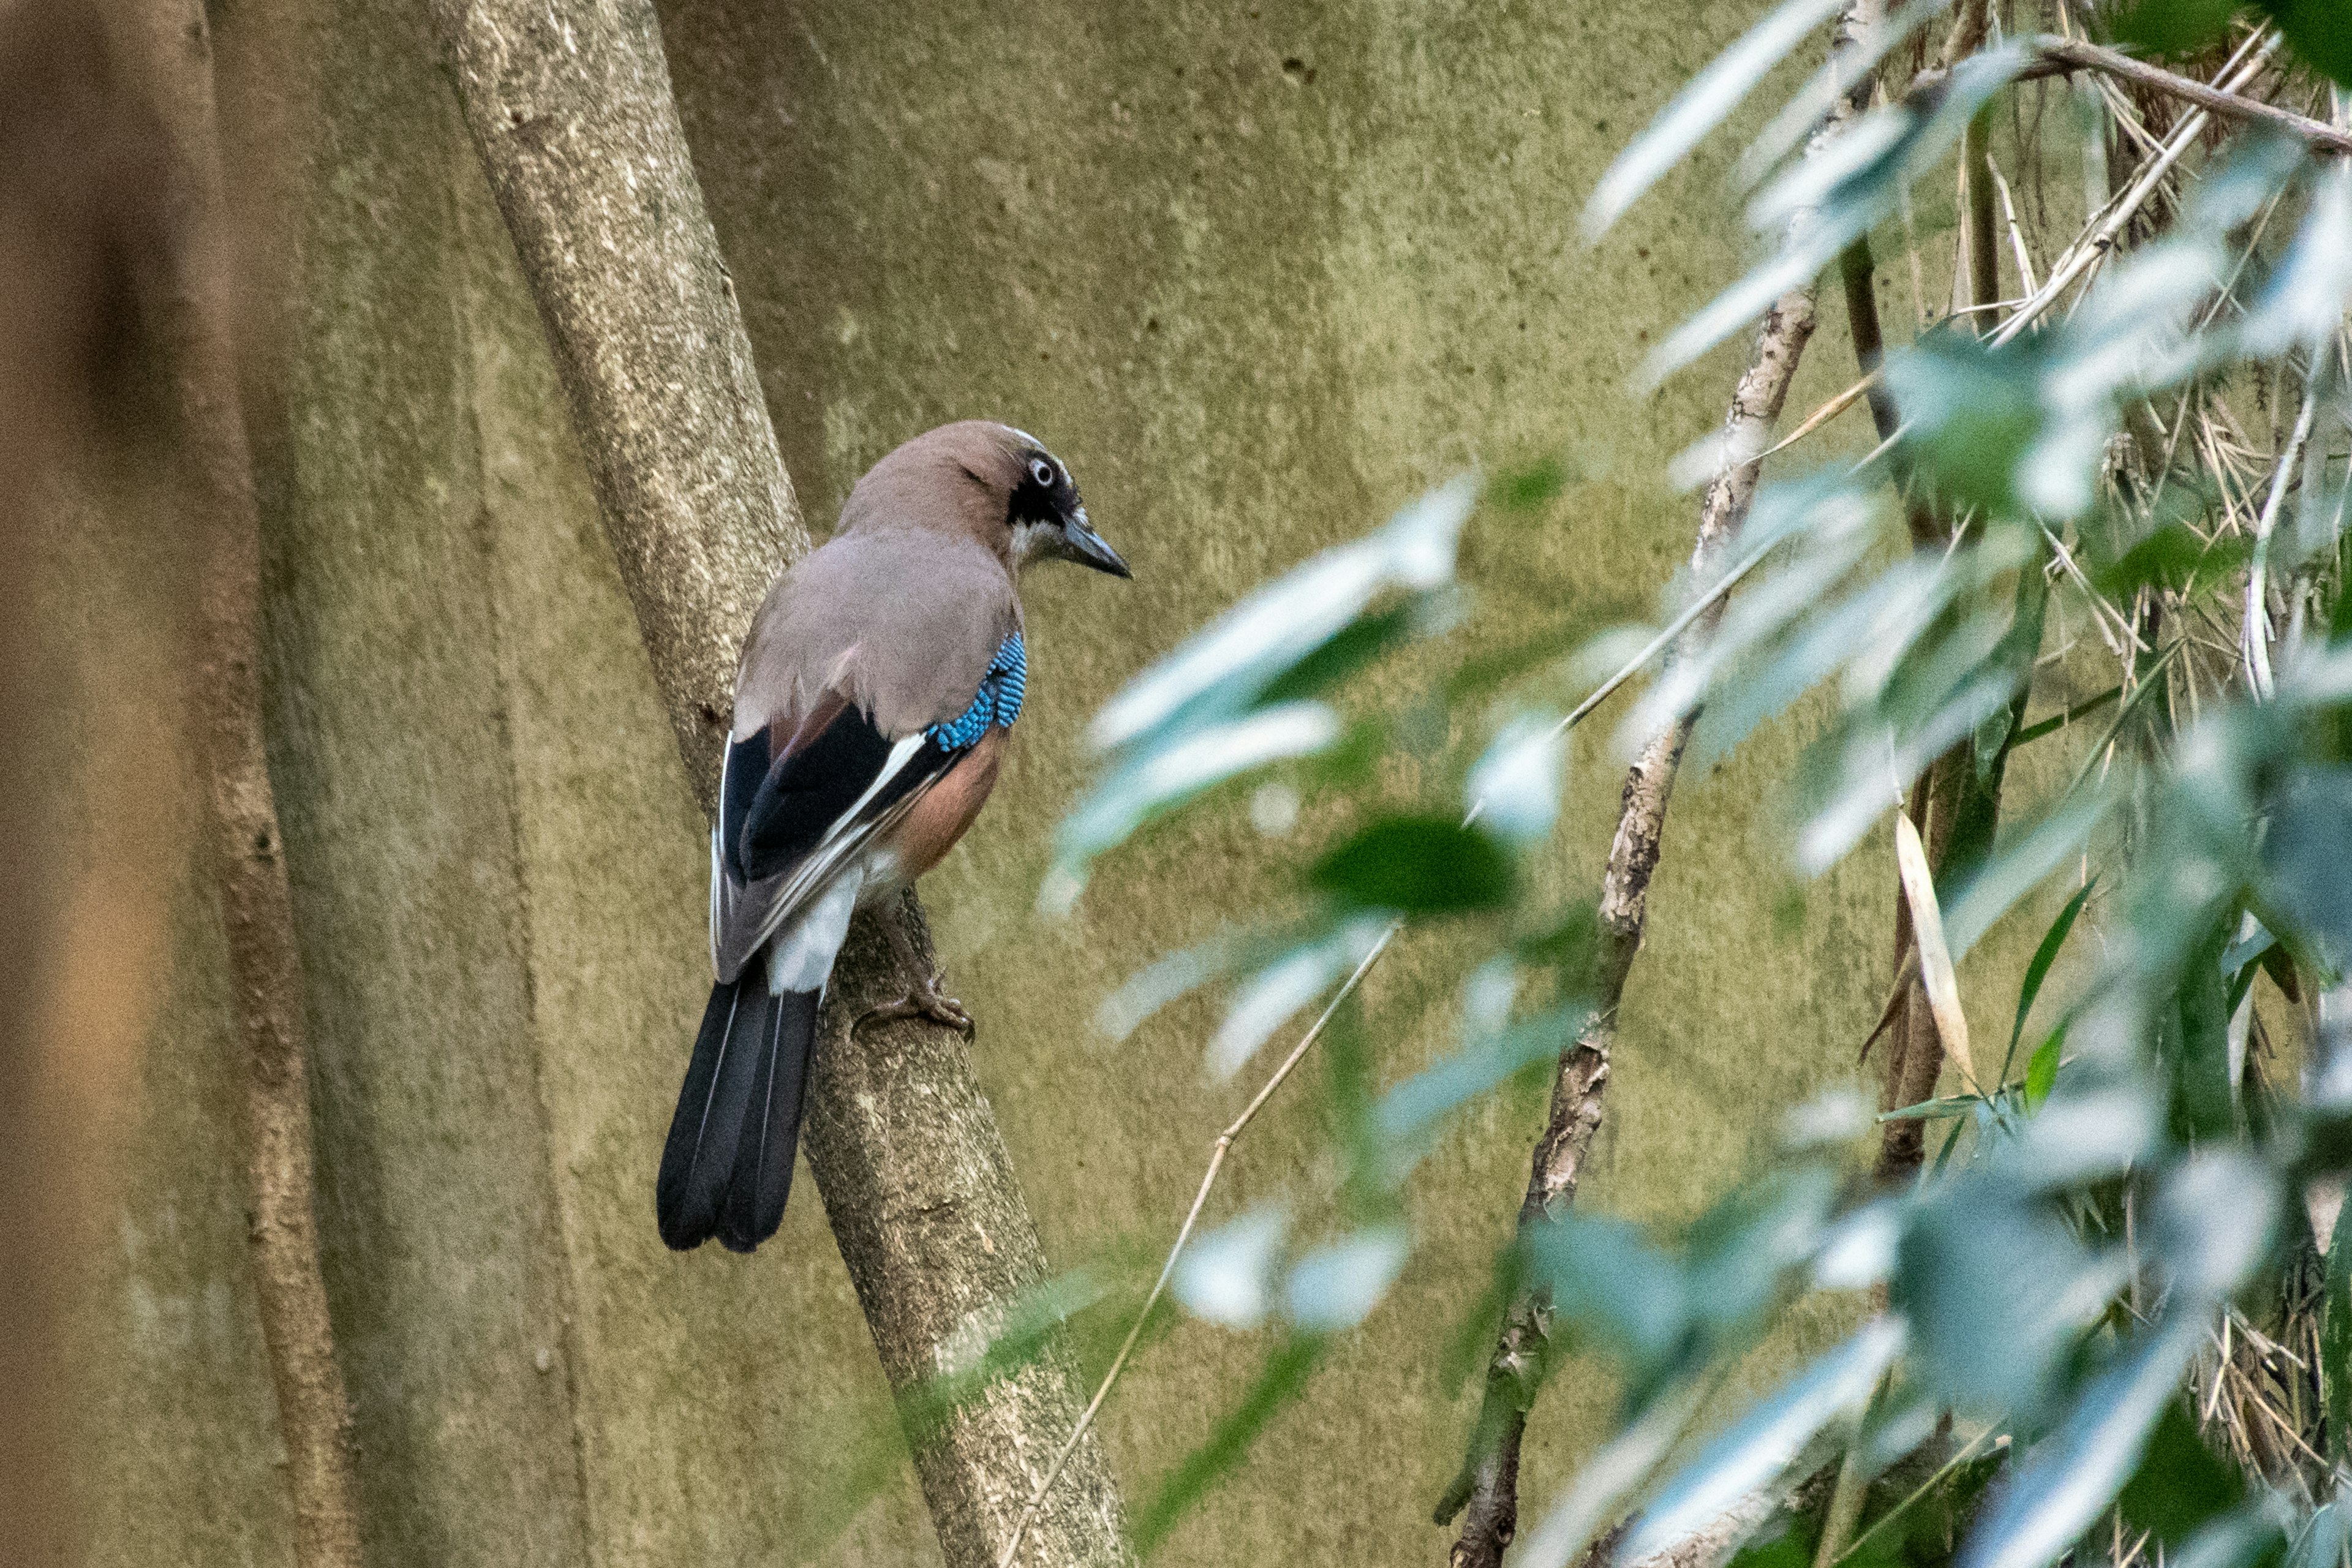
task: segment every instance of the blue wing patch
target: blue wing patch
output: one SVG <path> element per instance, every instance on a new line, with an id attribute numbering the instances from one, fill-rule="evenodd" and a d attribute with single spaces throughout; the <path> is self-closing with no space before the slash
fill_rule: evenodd
<path id="1" fill-rule="evenodd" d="M 931 725 L 927 733 L 941 752 L 954 752 L 974 745 L 992 725 L 1009 728 L 1018 716 L 1025 692 L 1026 670 L 1025 652 L 1021 634 L 1017 630 L 1005 637 L 992 658 L 971 705 L 953 722 Z"/>

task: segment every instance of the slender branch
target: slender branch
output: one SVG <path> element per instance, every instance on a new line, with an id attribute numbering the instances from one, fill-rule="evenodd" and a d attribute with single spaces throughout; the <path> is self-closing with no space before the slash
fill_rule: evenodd
<path id="1" fill-rule="evenodd" d="M 2092 69 L 2194 105 L 2221 118 L 2271 126 L 2300 140 L 2316 151 L 2338 153 L 2352 153 L 2352 133 L 2321 121 L 2151 65 L 2113 49 L 2084 41 L 2046 35 L 2034 40 L 2035 60 L 2021 75 L 2021 80 Z"/>
<path id="2" fill-rule="evenodd" d="M 1128 1359 L 1190 1238 L 1231 1146 L 1322 1035 L 1334 1014 L 1388 949 L 1403 924 L 1400 921 L 1389 926 L 1336 992 L 1319 1016 L 1215 1143 L 1197 1193 L 1153 1286 L 1070 1439 L 1073 1445 L 1091 1423 L 1126 1366 Z M 1574 728 L 1675 641 L 1699 618 L 1712 616 L 1728 593 L 1770 553 L 1773 541 L 1754 552 L 1719 577 L 1653 638 L 1554 725 L 1552 735 L 1561 735 Z M 1024 1521 L 1055 1483 L 1068 1451 L 1066 1445 L 1032 1499 Z M 1488 800 L 1482 795 L 1467 809 L 1465 826 L 1482 816 Z M 999 1567 L 1011 1563 L 1012 1546 Z"/>
<path id="3" fill-rule="evenodd" d="M 730 715 L 736 651 L 754 610 L 783 563 L 807 548 L 730 279 L 719 257 L 673 98 L 654 6 L 598 0 L 431 0 L 466 121 L 540 311 L 605 523 L 697 799 L 711 809 Z M 956 1033 L 914 1019 L 850 1036 L 847 1020 L 907 989 L 880 919 L 898 919 L 920 961 L 930 958 L 919 906 L 910 893 L 887 915 L 860 916 L 835 968 L 802 1142 L 888 1379 L 902 1397 L 928 1383 L 963 1340 L 1046 1274 L 1043 1250 L 992 1112 Z M 992 1565 L 1080 1405 L 1070 1357 L 1058 1342 L 940 1422 L 908 1433 L 919 1476 L 949 1568 Z M 1049 1565 L 1128 1563 L 1122 1508 L 1098 1442 L 1075 1448 L 1056 1502 L 1024 1527 L 1027 1562 Z"/>
<path id="4" fill-rule="evenodd" d="M 1964 132 L 1961 159 L 1967 190 L 1967 243 L 1970 311 L 1967 321 L 1980 333 L 1989 325 L 1985 317 L 2001 298 L 1995 203 L 1996 197 L 1990 145 L 1990 108 L 1974 114 Z"/>
<path id="5" fill-rule="evenodd" d="M 1157 1277 L 1112 1362 L 1069 1437 L 1026 1503 L 997 1566 L 1010 1568 L 1029 1525 L 1113 1389 L 1186 1247 L 1231 1148 L 1325 1032 L 1333 1016 L 1384 952 L 1402 928 L 1402 921 L 1391 924 L 1357 965 L 1318 1017 L 1239 1114 L 1219 1135 L 1192 1204 Z"/>
<path id="6" fill-rule="evenodd" d="M 1990 0 L 1962 0 L 1958 14 L 1939 54 L 1939 68 L 1947 72 L 1982 47 L 1989 34 L 1991 10 Z"/>
<path id="7" fill-rule="evenodd" d="M 362 1562 L 349 1401 L 339 1365 L 320 1258 L 303 989 L 286 862 L 265 749 L 260 684 L 260 526 L 238 385 L 237 354 L 226 294 L 227 259 L 208 27 L 202 0 L 157 0 L 138 9 L 148 35 L 157 116 L 171 146 L 166 202 L 174 217 L 142 270 L 152 321 L 163 344 L 184 464 L 183 499 L 197 526 L 196 702 L 200 742 L 208 777 L 213 863 L 233 985 L 233 1017 L 244 1060 L 251 1254 L 260 1318 L 274 1384 L 301 1568 L 355 1568 Z"/>

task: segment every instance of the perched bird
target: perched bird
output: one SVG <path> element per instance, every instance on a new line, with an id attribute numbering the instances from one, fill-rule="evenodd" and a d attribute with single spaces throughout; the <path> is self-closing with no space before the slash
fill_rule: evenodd
<path id="1" fill-rule="evenodd" d="M 671 1248 L 688 1249 L 715 1235 L 728 1249 L 748 1252 L 778 1228 L 788 1194 L 819 1005 L 855 907 L 892 894 L 938 862 L 969 827 L 994 785 L 1006 731 L 1021 710 L 1027 673 L 1017 577 L 1034 561 L 1058 557 L 1126 578 L 1129 566 L 1093 529 L 1068 469 L 1030 435 L 995 423 L 968 420 L 930 430 L 886 455 L 852 489 L 835 537 L 782 574 L 758 612 L 739 661 L 733 720 L 712 839 L 710 940 L 715 980 L 661 1161 L 656 1194 L 660 1235 Z M 970 1015 L 936 989 L 936 975 L 863 1018 L 925 1016 L 970 1033 Z M 927 973 L 895 921 L 888 930 L 908 973 Z"/>

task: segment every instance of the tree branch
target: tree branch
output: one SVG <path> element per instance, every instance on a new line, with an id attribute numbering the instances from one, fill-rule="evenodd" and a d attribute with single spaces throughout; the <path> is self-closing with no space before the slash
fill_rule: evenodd
<path id="1" fill-rule="evenodd" d="M 233 1019 L 244 1060 L 249 1235 L 258 1310 L 271 1368 L 301 1568 L 356 1568 L 362 1560 L 349 1406 L 320 1270 L 303 989 L 283 847 L 265 748 L 260 683 L 260 526 L 238 384 L 238 363 L 227 295 L 227 254 L 207 22 L 202 0 L 159 0 L 140 8 L 152 102 L 169 153 L 163 201 L 169 217 L 141 269 L 148 315 L 164 351 L 181 463 L 181 489 L 197 549 L 195 718 L 208 783 L 213 865 L 233 984 Z"/>
<path id="2" fill-rule="evenodd" d="M 2352 154 L 2352 132 L 2267 102 L 2167 70 L 2117 51 L 2084 41 L 2044 35 L 2034 41 L 2035 60 L 2021 73 L 2021 80 L 2065 74 L 2083 69 L 2095 70 L 2195 105 L 2222 118 L 2273 127 L 2298 139 L 2315 151 Z"/>
<path id="3" fill-rule="evenodd" d="M 1647 894 L 1660 855 L 1664 822 L 1681 758 L 1696 719 L 1695 711 L 1664 727 L 1646 743 L 1630 768 L 1621 797 L 1621 816 L 1601 883 L 1593 1016 L 1557 1068 L 1546 1126 L 1535 1146 L 1519 1215 L 1522 1229 L 1571 1205 L 1601 1118 L 1623 990 L 1643 936 Z M 1439 1524 L 1464 1518 L 1449 1556 L 1452 1568 L 1497 1568 L 1517 1531 L 1518 1468 L 1528 1413 L 1547 1368 L 1550 1309 L 1541 1291 L 1522 1290 L 1511 1300 L 1488 1368 L 1478 1416 L 1464 1464 L 1433 1513 Z M 1702 580 L 1717 570 L 1745 520 L 1760 479 L 1762 461 L 1816 320 L 1814 288 L 1810 284 L 1778 300 L 1759 326 L 1753 358 L 1734 392 L 1723 426 L 1724 462 L 1706 492 L 1692 559 L 1692 574 Z M 1867 75 L 1850 89 L 1806 149 L 1812 156 L 1857 112 L 1871 89 Z M 1832 55 L 1848 48 L 1875 7 L 1873 0 L 1853 0 L 1836 26 Z M 1705 641 L 1721 619 L 1722 599 L 1717 598 L 1685 634 L 1694 644 Z"/>
<path id="4" fill-rule="evenodd" d="M 784 562 L 808 547 L 756 376 L 748 335 L 693 174 L 651 5 L 598 0 L 432 0 L 465 117 L 540 311 L 618 563 L 698 801 L 710 810 L 730 710 L 736 648 L 754 610 Z M 1046 1269 L 1042 1248 L 988 1103 L 955 1033 L 913 1019 L 849 1037 L 846 1020 L 908 988 L 876 917 L 860 917 L 835 968 L 803 1142 L 889 1381 L 902 1397 L 942 1371 Z M 909 1432 L 928 1503 L 950 1568 L 991 1568 L 1080 1405 L 1067 1356 L 1056 1346 L 937 1426 Z M 1029 1527 L 1024 1561 L 1045 1564 L 1127 1563 L 1122 1509 L 1097 1440 L 1073 1452 L 1060 1488 Z M 911 893 L 895 912 L 929 958 L 929 935 Z"/>

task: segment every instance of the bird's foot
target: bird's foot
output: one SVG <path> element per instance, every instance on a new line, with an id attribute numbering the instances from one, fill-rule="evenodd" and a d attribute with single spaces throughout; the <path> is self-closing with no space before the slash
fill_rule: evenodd
<path id="1" fill-rule="evenodd" d="M 852 1026 L 853 1037 L 868 1024 L 923 1017 L 957 1031 L 968 1041 L 975 1036 L 975 1024 L 970 1013 L 959 1000 L 940 994 L 930 983 L 919 984 L 898 1001 L 879 1005 L 862 1014 Z"/>

